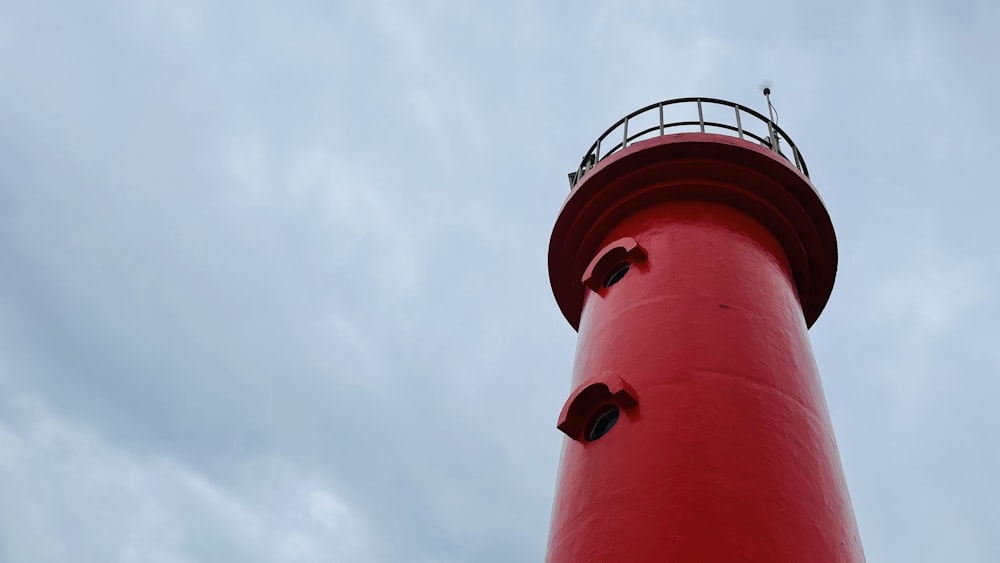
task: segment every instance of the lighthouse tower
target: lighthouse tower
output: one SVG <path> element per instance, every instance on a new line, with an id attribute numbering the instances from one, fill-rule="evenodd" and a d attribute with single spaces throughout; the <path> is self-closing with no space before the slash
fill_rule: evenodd
<path id="1" fill-rule="evenodd" d="M 838 263 L 834 228 L 797 146 L 772 118 L 736 103 L 711 98 L 682 98 L 652 104 L 623 117 L 596 140 L 569 178 L 571 189 L 555 224 L 548 249 L 551 286 L 562 313 L 579 335 L 570 391 L 556 424 L 565 435 L 547 553 L 550 563 L 859 563 L 864 557 L 807 331 L 820 315 L 832 291 Z"/>

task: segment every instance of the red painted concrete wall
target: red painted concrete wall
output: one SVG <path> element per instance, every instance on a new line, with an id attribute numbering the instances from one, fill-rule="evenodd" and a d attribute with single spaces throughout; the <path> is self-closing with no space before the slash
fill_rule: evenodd
<path id="1" fill-rule="evenodd" d="M 570 319 L 579 310 L 579 340 L 570 396 L 560 416 L 559 428 L 567 433 L 553 512 L 547 560 L 553 563 L 610 562 L 679 562 L 856 563 L 864 559 L 809 339 L 803 301 L 826 303 L 836 266 L 835 239 L 814 189 L 797 171 L 766 174 L 772 155 L 760 149 L 697 135 L 687 139 L 661 138 L 593 171 L 572 194 L 553 234 L 550 265 L 558 300 Z M 621 408 L 621 418 L 606 435 L 592 442 L 584 437 L 590 417 L 611 403 Z M 798 204 L 747 205 L 776 186 Z M 631 264 L 627 275 L 609 288 L 602 286 L 606 274 L 625 261 Z M 750 151 L 738 165 L 727 151 Z M 597 201 L 605 210 L 595 214 L 585 208 Z M 637 158 L 645 150 L 660 153 Z"/>

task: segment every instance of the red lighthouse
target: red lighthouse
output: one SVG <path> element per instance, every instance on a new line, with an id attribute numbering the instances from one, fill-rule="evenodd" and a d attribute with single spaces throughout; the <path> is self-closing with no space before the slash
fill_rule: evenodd
<path id="1" fill-rule="evenodd" d="M 579 334 L 570 394 L 559 416 L 558 427 L 565 435 L 546 560 L 552 563 L 859 563 L 864 558 L 807 330 L 819 317 L 832 291 L 837 265 L 837 246 L 833 226 L 797 146 L 773 120 L 744 106 L 717 99 L 685 98 L 655 103 L 626 116 L 599 137 L 570 178 L 571 190 L 554 226 L 549 249 L 549 272 L 554 295 L 565 317 Z"/>

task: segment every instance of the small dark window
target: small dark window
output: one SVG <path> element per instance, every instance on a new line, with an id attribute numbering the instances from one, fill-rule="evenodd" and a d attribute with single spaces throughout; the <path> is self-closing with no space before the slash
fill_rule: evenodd
<path id="1" fill-rule="evenodd" d="M 602 437 L 609 432 L 619 419 L 620 413 L 619 408 L 615 405 L 609 405 L 596 413 L 592 418 L 590 423 L 588 424 L 585 437 L 587 441 L 594 441 Z"/>
<path id="2" fill-rule="evenodd" d="M 608 275 L 604 284 L 605 288 L 609 288 L 620 281 L 628 272 L 630 268 L 630 264 L 626 262 L 615 267 Z"/>

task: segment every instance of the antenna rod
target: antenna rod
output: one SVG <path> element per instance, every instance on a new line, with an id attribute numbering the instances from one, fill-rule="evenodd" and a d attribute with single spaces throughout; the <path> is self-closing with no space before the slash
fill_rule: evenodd
<path id="1" fill-rule="evenodd" d="M 769 127 L 772 138 L 771 140 L 775 151 L 780 153 L 780 141 L 776 132 L 771 125 L 777 123 L 776 113 L 770 99 L 771 88 L 770 87 L 770 82 L 766 81 L 762 84 L 762 91 L 766 99 L 768 107 L 770 119 Z"/>

